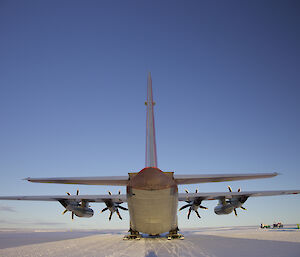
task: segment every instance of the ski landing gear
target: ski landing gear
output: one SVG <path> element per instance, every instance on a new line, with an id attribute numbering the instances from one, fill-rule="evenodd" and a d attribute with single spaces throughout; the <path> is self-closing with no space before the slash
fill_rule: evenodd
<path id="1" fill-rule="evenodd" d="M 177 232 L 179 231 L 178 226 L 176 229 L 169 231 L 169 235 L 168 233 L 167 238 L 169 240 L 174 239 L 178 239 L 183 240 L 184 238 L 185 237 L 181 234 Z"/>
<path id="2" fill-rule="evenodd" d="M 141 234 L 137 231 L 135 231 L 130 228 L 131 229 L 127 232 L 131 233 L 129 235 L 125 235 L 123 239 L 124 240 L 131 240 L 135 239 L 136 240 L 140 240 L 141 238 Z"/>

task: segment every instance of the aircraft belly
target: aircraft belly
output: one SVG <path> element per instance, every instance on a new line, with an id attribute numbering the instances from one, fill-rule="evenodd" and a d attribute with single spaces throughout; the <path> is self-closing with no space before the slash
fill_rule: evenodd
<path id="1" fill-rule="evenodd" d="M 130 216 L 130 223 L 131 229 L 139 232 L 153 235 L 168 232 L 177 228 L 177 214 L 178 196 L 177 191 L 173 188 L 166 188 L 168 189 L 154 190 L 148 190 L 132 189 L 132 194 L 128 195 L 128 204 Z"/>

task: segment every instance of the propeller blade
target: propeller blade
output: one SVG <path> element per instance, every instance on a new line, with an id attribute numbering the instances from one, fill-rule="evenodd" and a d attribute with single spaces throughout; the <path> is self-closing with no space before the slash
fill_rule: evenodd
<path id="1" fill-rule="evenodd" d="M 191 213 L 191 209 L 190 207 L 188 213 L 187 218 L 189 219 Z"/>
<path id="2" fill-rule="evenodd" d="M 107 208 L 109 207 L 104 207 L 106 208 L 102 209 L 101 213 L 109 209 Z"/>
<path id="3" fill-rule="evenodd" d="M 236 217 L 237 216 L 237 212 L 235 207 L 234 209 L 234 213 Z"/>
<path id="4" fill-rule="evenodd" d="M 128 209 L 124 207 L 119 205 L 118 208 L 120 208 L 120 209 L 128 211 Z"/>
<path id="5" fill-rule="evenodd" d="M 121 194 L 121 190 L 119 190 L 118 192 L 119 196 Z"/>
<path id="6" fill-rule="evenodd" d="M 184 189 L 186 193 L 188 193 L 190 192 L 186 189 Z"/>
<path id="7" fill-rule="evenodd" d="M 195 193 L 198 193 L 198 189 L 197 190 L 196 188 Z"/>
<path id="8" fill-rule="evenodd" d="M 196 213 L 199 218 L 201 218 L 201 217 L 198 212 L 198 210 L 195 210 Z"/>
<path id="9" fill-rule="evenodd" d="M 118 209 L 116 209 L 117 214 L 122 221 L 122 218 L 120 214 Z"/>
<path id="10" fill-rule="evenodd" d="M 229 193 L 230 192 L 232 192 L 232 190 L 230 186 L 228 186 Z"/>
<path id="11" fill-rule="evenodd" d="M 248 210 L 242 206 L 240 208 L 244 210 Z"/>
<path id="12" fill-rule="evenodd" d="M 241 187 L 240 189 L 239 187 L 237 192 L 241 192 Z"/>
<path id="13" fill-rule="evenodd" d="M 69 210 L 65 209 L 62 214 L 63 215 Z"/>
<path id="14" fill-rule="evenodd" d="M 109 195 L 113 195 L 112 194 L 109 190 L 108 193 Z"/>
<path id="15" fill-rule="evenodd" d="M 68 192 L 65 193 L 70 196 L 71 194 Z"/>
<path id="16" fill-rule="evenodd" d="M 74 220 L 74 213 L 73 211 L 71 216 L 72 220 Z"/>
<path id="17" fill-rule="evenodd" d="M 79 195 L 79 189 L 77 189 L 76 195 Z"/>
<path id="18" fill-rule="evenodd" d="M 110 212 L 109 221 L 111 220 L 112 216 L 112 214 L 114 213 Z"/>
<path id="19" fill-rule="evenodd" d="M 208 209 L 208 208 L 201 205 L 199 207 L 203 209 Z"/>
<path id="20" fill-rule="evenodd" d="M 186 208 L 191 206 L 191 204 L 188 204 L 183 206 L 178 210 L 180 211 Z"/>

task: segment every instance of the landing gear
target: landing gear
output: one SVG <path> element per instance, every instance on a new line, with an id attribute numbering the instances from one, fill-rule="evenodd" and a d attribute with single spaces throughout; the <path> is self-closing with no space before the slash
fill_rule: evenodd
<path id="1" fill-rule="evenodd" d="M 167 238 L 169 240 L 174 239 L 178 239 L 183 240 L 184 238 L 185 237 L 181 234 L 177 232 L 179 231 L 178 226 L 176 229 L 169 231 L 169 235 L 168 233 Z"/>
<path id="2" fill-rule="evenodd" d="M 130 228 L 128 232 L 130 233 L 129 235 L 125 235 L 123 238 L 123 240 L 131 240 L 135 239 L 136 240 L 140 240 L 141 238 L 141 234 L 137 231 L 135 231 Z"/>

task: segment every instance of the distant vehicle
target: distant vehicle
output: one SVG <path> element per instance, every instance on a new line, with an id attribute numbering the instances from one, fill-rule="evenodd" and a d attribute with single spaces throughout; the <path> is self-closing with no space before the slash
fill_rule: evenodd
<path id="1" fill-rule="evenodd" d="M 283 228 L 283 224 L 280 222 L 276 223 L 273 223 L 273 228 Z"/>
<path id="2" fill-rule="evenodd" d="M 218 200 L 218 204 L 214 209 L 215 214 L 220 215 L 229 214 L 233 212 L 237 216 L 237 208 L 245 209 L 243 205 L 249 197 L 268 196 L 294 194 L 299 194 L 300 190 L 256 191 L 241 192 L 241 188 L 234 193 L 229 186 L 229 192 L 223 192 L 201 193 L 197 189 L 195 193 L 178 193 L 178 185 L 202 183 L 231 181 L 274 177 L 278 173 L 222 174 L 206 174 L 178 175 L 173 172 L 164 172 L 158 168 L 157 163 L 156 144 L 154 118 L 154 103 L 152 91 L 152 83 L 151 74 L 149 73 L 147 87 L 147 100 L 145 103 L 147 109 L 146 142 L 146 167 L 138 172 L 129 173 L 125 176 L 89 177 L 35 178 L 25 178 L 29 182 L 68 184 L 99 185 L 126 186 L 126 194 L 112 194 L 110 191 L 108 195 L 79 195 L 79 191 L 74 195 L 69 194 L 65 195 L 39 196 L 1 196 L 0 200 L 22 200 L 45 201 L 58 201 L 66 210 L 62 213 L 71 212 L 72 220 L 75 215 L 79 217 L 92 217 L 94 212 L 89 205 L 90 202 L 102 202 L 107 205 L 102 211 L 110 210 L 109 220 L 111 220 L 113 213 L 116 213 L 120 219 L 122 219 L 118 209 L 129 210 L 130 222 L 129 235 L 126 235 L 124 239 L 141 239 L 140 233 L 152 235 L 156 235 L 168 232 L 168 239 L 183 239 L 183 235 L 179 234 L 177 211 L 179 200 L 187 203 L 178 210 L 188 209 L 187 219 L 193 211 L 200 219 L 199 208 L 208 209 L 201 205 L 202 201 L 211 200 Z M 128 209 L 119 204 L 127 201 Z M 179 116 L 177 122 L 181 122 Z M 121 128 L 122 123 L 118 124 Z"/>
<path id="3" fill-rule="evenodd" d="M 265 228 L 270 228 L 271 226 L 270 225 L 262 224 L 261 223 L 260 228 L 264 229 Z"/>

